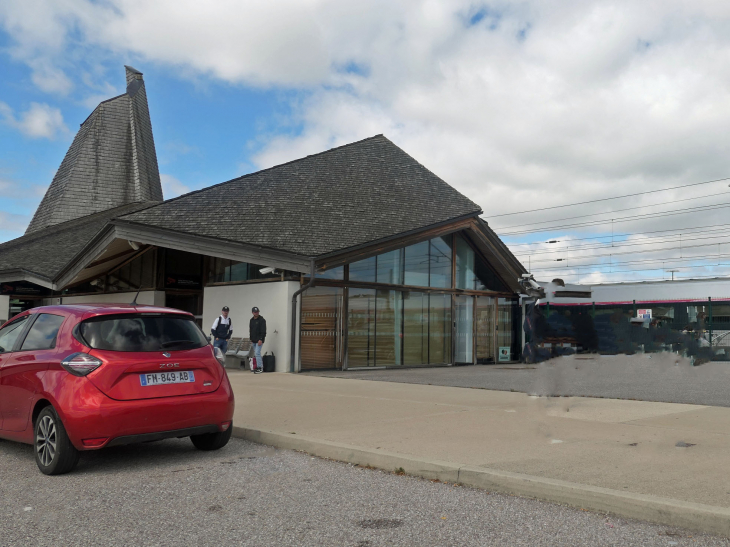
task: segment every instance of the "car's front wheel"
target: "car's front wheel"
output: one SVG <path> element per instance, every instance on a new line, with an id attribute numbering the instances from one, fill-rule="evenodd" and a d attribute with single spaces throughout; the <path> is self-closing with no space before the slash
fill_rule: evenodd
<path id="1" fill-rule="evenodd" d="M 47 475 L 55 475 L 67 473 L 73 469 L 78 462 L 80 455 L 79 451 L 73 446 L 57 413 L 52 406 L 47 406 L 40 413 L 35 424 L 35 434 L 34 449 L 36 462 L 41 472 Z"/>
<path id="2" fill-rule="evenodd" d="M 209 451 L 219 449 L 225 446 L 230 440 L 232 432 L 232 423 L 225 432 L 210 433 L 198 435 L 193 435 L 190 437 L 193 444 L 197 449 Z"/>

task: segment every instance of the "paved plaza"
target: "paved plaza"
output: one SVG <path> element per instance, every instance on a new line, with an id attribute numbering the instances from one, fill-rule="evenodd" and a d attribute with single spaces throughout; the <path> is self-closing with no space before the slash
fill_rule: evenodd
<path id="1" fill-rule="evenodd" d="M 694 367 L 688 360 L 672 354 L 665 354 L 618 355 L 614 356 L 589 354 L 565 357 L 534 365 L 504 364 L 451 367 L 309 372 L 305 374 L 342 378 L 508 391 L 551 396 L 601 397 L 607 398 L 678 403 L 730 407 L 730 362 L 713 362 Z"/>

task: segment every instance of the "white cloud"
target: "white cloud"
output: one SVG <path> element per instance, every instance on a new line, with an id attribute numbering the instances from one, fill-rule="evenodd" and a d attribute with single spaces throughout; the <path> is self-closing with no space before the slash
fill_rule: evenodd
<path id="1" fill-rule="evenodd" d="M 164 198 L 167 199 L 173 198 L 187 193 L 191 191 L 191 189 L 176 178 L 174 176 L 166 174 L 160 174 L 160 176 Z"/>
<path id="2" fill-rule="evenodd" d="M 30 65 L 38 80 L 63 69 L 69 51 L 103 50 L 144 62 L 176 66 L 183 77 L 219 80 L 227 83 L 300 90 L 286 134 L 261 134 L 254 160 L 260 168 L 381 132 L 492 214 L 542 207 L 726 177 L 730 137 L 730 4 L 716 0 L 646 0 L 497 1 L 487 4 L 466 0 L 374 0 L 367 2 L 332 0 L 285 0 L 267 3 L 232 0 L 206 4 L 195 0 L 112 0 L 102 3 L 86 0 L 38 0 L 0 3 L 0 23 L 14 39 L 13 54 Z M 722 184 L 697 190 L 684 190 L 489 221 L 497 228 L 583 214 L 596 214 L 637 205 L 649 207 L 655 203 L 722 191 Z M 622 223 L 615 228 L 628 232 L 697 224 L 699 214 Z M 702 223 L 722 222 L 727 210 L 717 209 L 702 214 Z M 62 91 L 64 78 L 50 76 L 46 88 Z M 583 229 L 586 234 L 608 232 L 610 224 Z M 730 201 L 726 195 L 697 202 Z"/>
<path id="3" fill-rule="evenodd" d="M 54 139 L 60 134 L 65 134 L 69 131 L 64 122 L 62 114 L 58 108 L 52 107 L 44 103 L 38 103 L 32 102 L 29 109 L 18 116 L 15 115 L 13 111 L 7 104 L 0 102 L 0 116 L 2 116 L 7 124 L 18 129 L 24 134 L 33 138 L 43 138 Z"/>

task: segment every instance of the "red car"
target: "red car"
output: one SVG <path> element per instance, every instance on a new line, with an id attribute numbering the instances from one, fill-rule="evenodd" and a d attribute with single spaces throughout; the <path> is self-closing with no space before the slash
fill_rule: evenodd
<path id="1" fill-rule="evenodd" d="M 224 357 L 218 348 L 213 348 L 190 314 L 173 309 L 136 305 L 90 305 L 41 306 L 17 315 L 0 327 L 0 438 L 34 444 L 36 462 L 42 472 L 49 475 L 65 473 L 73 469 L 82 451 L 117 445 L 189 436 L 196 447 L 203 450 L 216 450 L 226 445 L 231 436 L 234 397 L 223 363 Z"/>

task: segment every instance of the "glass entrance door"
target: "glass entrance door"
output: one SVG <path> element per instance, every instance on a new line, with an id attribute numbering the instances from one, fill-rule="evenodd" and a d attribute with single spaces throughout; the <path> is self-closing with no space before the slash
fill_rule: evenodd
<path id="1" fill-rule="evenodd" d="M 495 339 L 495 300 L 491 297 L 478 296 L 476 306 L 476 360 L 477 364 L 485 364 L 494 362 L 495 352 L 494 337 Z"/>
<path id="2" fill-rule="evenodd" d="M 456 344 L 455 363 L 463 363 L 473 364 L 473 358 L 474 340 L 473 336 L 474 306 L 474 297 L 470 296 L 459 295 L 454 297 L 456 321 Z"/>

